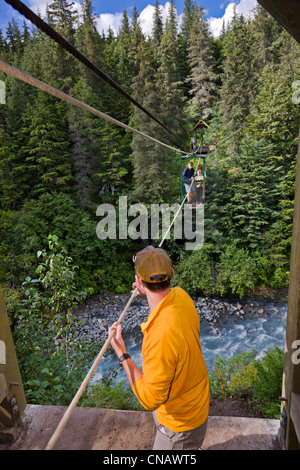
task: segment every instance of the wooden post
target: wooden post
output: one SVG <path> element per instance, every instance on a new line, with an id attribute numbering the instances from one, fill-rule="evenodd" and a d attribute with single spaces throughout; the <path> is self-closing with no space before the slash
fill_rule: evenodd
<path id="1" fill-rule="evenodd" d="M 0 423 L 6 426 L 14 426 L 14 422 L 10 413 L 10 402 L 14 395 L 15 397 L 19 415 L 21 416 L 26 406 L 26 400 L 21 377 L 14 345 L 6 309 L 2 293 L 0 288 L 0 371 L 2 395 L 1 398 L 5 397 L 0 404 Z"/>
<path id="2" fill-rule="evenodd" d="M 285 355 L 283 381 L 282 394 L 287 400 L 283 406 L 287 414 L 287 420 L 285 442 L 285 446 L 287 450 L 300 449 L 300 445 L 298 437 L 300 433 L 300 417 L 295 412 L 297 409 L 297 398 L 300 393 L 300 290 L 300 136 L 299 139 L 296 176 L 295 198 L 294 207 L 291 255 L 290 268 L 290 273 L 286 330 Z"/>

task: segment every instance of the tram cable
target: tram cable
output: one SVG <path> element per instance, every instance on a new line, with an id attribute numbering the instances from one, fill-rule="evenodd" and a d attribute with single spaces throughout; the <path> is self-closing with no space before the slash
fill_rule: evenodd
<path id="1" fill-rule="evenodd" d="M 108 115 L 65 93 L 53 87 L 18 69 L 0 60 L 0 70 L 16 78 L 60 99 L 91 113 L 96 115 L 104 119 L 109 122 L 141 136 L 174 151 L 178 152 L 183 153 L 180 149 L 177 149 L 158 140 L 142 132 L 115 119 Z"/>

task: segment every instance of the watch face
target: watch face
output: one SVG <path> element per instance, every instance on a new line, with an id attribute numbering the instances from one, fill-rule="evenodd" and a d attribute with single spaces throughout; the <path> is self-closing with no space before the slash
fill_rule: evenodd
<path id="1" fill-rule="evenodd" d="M 119 359 L 119 364 L 122 365 L 122 362 L 126 359 L 130 358 L 130 355 L 126 353 L 124 353 Z"/>

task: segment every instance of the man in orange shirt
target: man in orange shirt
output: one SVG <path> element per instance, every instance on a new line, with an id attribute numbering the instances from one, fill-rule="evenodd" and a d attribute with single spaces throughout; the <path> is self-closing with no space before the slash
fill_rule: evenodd
<path id="1" fill-rule="evenodd" d="M 138 368 L 126 352 L 126 348 L 121 333 L 121 326 L 116 321 L 109 330 L 109 334 L 115 328 L 116 333 L 111 342 L 120 362 L 125 370 L 131 387 L 142 405 L 148 410 L 153 411 L 157 429 L 153 450 L 194 450 L 200 448 L 205 436 L 209 407 L 209 386 L 207 370 L 202 354 L 200 340 L 200 324 L 197 312 L 193 302 L 189 295 L 179 287 L 171 288 L 170 283 L 173 273 L 171 260 L 163 249 L 149 246 L 137 253 L 134 259 L 136 274 L 136 282 L 133 287 L 138 286 L 140 295 L 147 295 L 150 312 L 148 319 L 141 326 L 144 337 L 142 346 L 143 364 L 143 372 Z"/>

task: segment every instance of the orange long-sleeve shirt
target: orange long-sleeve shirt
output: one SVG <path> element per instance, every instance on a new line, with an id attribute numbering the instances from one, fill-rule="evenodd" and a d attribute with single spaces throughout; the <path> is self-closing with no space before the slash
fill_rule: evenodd
<path id="1" fill-rule="evenodd" d="M 160 303 L 149 316 L 147 322 L 140 324 L 144 335 L 142 347 L 143 363 L 143 376 L 133 383 L 133 390 L 139 400 L 145 408 L 152 411 L 156 410 L 157 419 L 162 425 L 176 432 L 180 432 L 196 428 L 205 422 L 208 416 L 209 404 L 209 386 L 207 370 L 202 354 L 200 340 L 200 322 L 193 302 L 189 295 L 181 288 L 175 286 L 170 292 Z"/>

